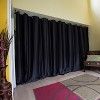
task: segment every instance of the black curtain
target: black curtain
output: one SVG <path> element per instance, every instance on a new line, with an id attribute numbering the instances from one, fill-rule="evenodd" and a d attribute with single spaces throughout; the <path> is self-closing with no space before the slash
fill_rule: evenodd
<path id="1" fill-rule="evenodd" d="M 15 13 L 16 17 L 16 25 L 15 44 L 15 59 L 16 75 L 16 79 L 17 85 L 38 80 L 44 78 L 48 76 L 54 76 L 60 74 L 64 74 L 73 71 L 77 71 L 81 69 L 82 63 L 82 62 L 87 58 L 83 56 L 83 53 L 88 51 L 89 50 L 88 37 L 88 27 L 75 25 L 65 23 L 60 21 L 56 22 L 55 20 L 49 20 L 45 18 L 40 18 L 35 16 L 31 17 L 26 14 L 21 14 L 18 12 Z"/>

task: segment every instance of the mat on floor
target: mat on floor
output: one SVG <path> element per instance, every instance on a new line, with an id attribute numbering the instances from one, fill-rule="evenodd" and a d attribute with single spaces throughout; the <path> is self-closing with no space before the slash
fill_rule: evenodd
<path id="1" fill-rule="evenodd" d="M 79 96 L 74 93 L 69 89 L 61 83 L 60 82 L 46 86 L 38 88 L 37 88 L 33 90 L 36 98 L 36 100 L 82 100 Z"/>
<path id="2" fill-rule="evenodd" d="M 75 95 L 74 97 L 78 98 L 80 99 L 81 96 L 81 99 L 85 100 L 100 100 L 100 77 L 96 77 L 92 75 L 87 74 L 83 74 L 85 75 L 82 75 L 72 78 L 65 80 L 59 83 L 57 83 L 43 87 L 35 89 L 34 91 L 36 99 L 37 100 L 72 100 L 68 97 L 70 97 L 72 98 L 74 96 L 72 95 Z M 72 99 L 73 100 L 78 100 L 76 99 Z M 72 94 L 70 95 L 68 95 L 68 94 Z M 71 97 L 71 96 L 71 95 L 73 96 Z M 44 99 L 41 99 L 42 98 Z M 66 98 L 68 99 L 65 99 Z"/>

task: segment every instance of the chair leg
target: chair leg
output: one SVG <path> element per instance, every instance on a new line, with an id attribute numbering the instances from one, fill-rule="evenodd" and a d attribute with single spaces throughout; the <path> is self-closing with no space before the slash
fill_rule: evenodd
<path id="1" fill-rule="evenodd" d="M 85 67 L 84 65 L 83 72 L 85 72 Z"/>
<path id="2" fill-rule="evenodd" d="M 84 73 L 85 71 L 85 65 L 84 67 Z"/>

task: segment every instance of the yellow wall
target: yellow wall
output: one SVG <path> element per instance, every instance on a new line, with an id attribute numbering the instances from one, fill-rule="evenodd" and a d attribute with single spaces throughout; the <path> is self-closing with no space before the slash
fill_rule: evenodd
<path id="1" fill-rule="evenodd" d="M 90 50 L 100 50 L 100 0 L 89 0 L 89 9 L 91 22 L 89 35 L 90 43 Z"/>
<path id="2" fill-rule="evenodd" d="M 55 17 L 63 19 L 72 21 L 81 23 L 89 25 L 89 21 L 88 8 L 87 0 L 13 0 L 13 5 L 15 8 L 19 8 L 25 10 L 26 10 L 37 13 L 46 15 Z"/>
<path id="3" fill-rule="evenodd" d="M 6 27 L 7 20 L 6 22 L 7 18 L 7 1 L 5 0 L 0 0 L 0 33 L 2 30 L 3 29 Z"/>
<path id="4" fill-rule="evenodd" d="M 0 32 L 5 28 L 7 27 L 7 0 L 0 0 Z M 7 66 L 7 78 L 8 80 L 9 78 L 9 71 L 8 70 L 9 70 Z M 8 65 L 8 61 L 7 59 L 7 63 Z"/>

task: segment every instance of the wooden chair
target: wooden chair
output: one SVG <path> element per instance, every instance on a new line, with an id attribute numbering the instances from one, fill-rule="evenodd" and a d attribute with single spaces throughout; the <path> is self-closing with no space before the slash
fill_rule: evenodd
<path id="1" fill-rule="evenodd" d="M 84 61 L 84 73 L 86 68 L 86 67 L 90 67 L 99 68 L 100 66 L 100 51 L 91 51 L 87 52 L 87 59 L 88 60 Z"/>

